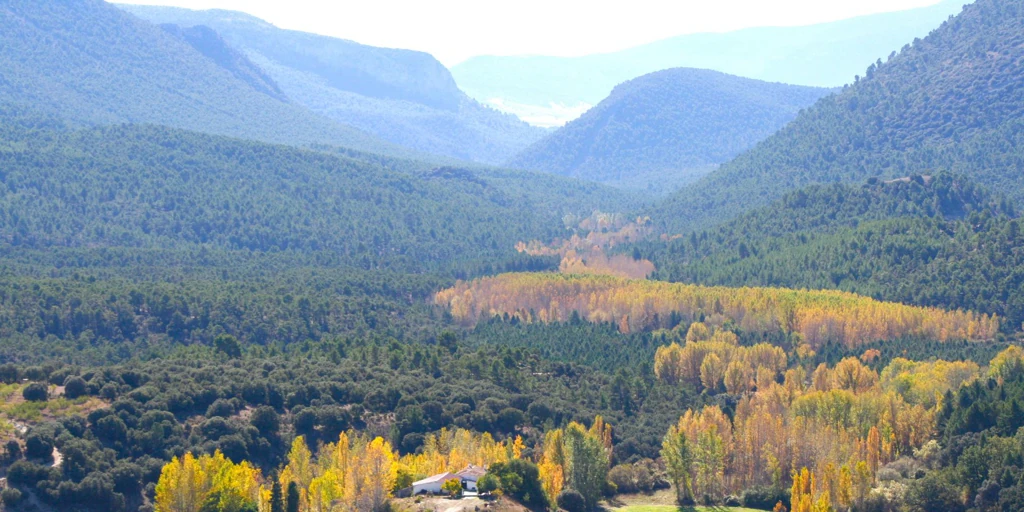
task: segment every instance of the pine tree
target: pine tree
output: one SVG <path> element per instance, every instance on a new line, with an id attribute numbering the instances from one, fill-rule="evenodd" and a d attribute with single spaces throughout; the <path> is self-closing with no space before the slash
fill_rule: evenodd
<path id="1" fill-rule="evenodd" d="M 274 480 L 271 492 L 270 512 L 286 512 L 285 509 L 284 496 L 282 495 L 282 491 L 280 483 L 276 478 Z"/>
<path id="2" fill-rule="evenodd" d="M 299 512 L 300 508 L 300 498 L 298 485 L 293 481 L 288 484 L 287 491 L 286 512 Z"/>

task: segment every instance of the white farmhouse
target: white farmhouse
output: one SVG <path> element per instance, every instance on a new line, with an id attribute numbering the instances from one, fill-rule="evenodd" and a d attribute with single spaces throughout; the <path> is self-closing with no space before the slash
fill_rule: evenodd
<path id="1" fill-rule="evenodd" d="M 434 475 L 419 481 L 414 482 L 412 486 L 412 495 L 429 494 L 442 494 L 442 485 L 447 481 L 451 479 L 462 479 L 454 473 L 446 472 L 440 474 Z"/>
<path id="2" fill-rule="evenodd" d="M 454 475 L 462 481 L 464 489 L 474 492 L 477 491 L 477 481 L 487 473 L 485 468 L 471 464 Z"/>

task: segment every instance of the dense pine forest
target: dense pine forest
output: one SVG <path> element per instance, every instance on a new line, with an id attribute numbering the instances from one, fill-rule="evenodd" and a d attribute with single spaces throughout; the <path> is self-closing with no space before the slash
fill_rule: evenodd
<path id="1" fill-rule="evenodd" d="M 639 79 L 522 158 L 560 168 L 553 174 L 459 162 L 453 156 L 491 162 L 539 131 L 471 102 L 432 56 L 287 31 L 239 13 L 113 7 L 100 0 L 71 0 L 58 5 L 14 0 L 0 11 L 0 358 L 0 511 L 154 512 L 692 511 L 858 512 L 1017 511 L 1024 505 L 1024 240 L 1021 230 L 1016 122 L 1022 1 L 981 0 L 837 93 L 678 69 Z M 563 176 L 637 178 L 645 166 L 675 180 L 689 164 L 723 161 L 748 148 L 707 177 L 669 197 Z M 389 118 L 408 124 L 370 134 L 357 130 Z M 342 113 L 328 107 L 341 94 L 361 97 Z M 499 144 L 462 131 L 514 137 Z M 295 50 L 274 52 L 263 32 Z M 435 115 L 462 125 L 447 130 Z"/>
<path id="2" fill-rule="evenodd" d="M 660 206 L 656 216 L 672 229 L 684 227 L 706 227 L 728 219 L 738 211 L 763 206 L 789 192 L 809 185 L 838 182 L 859 183 L 871 177 L 894 178 L 945 171 L 963 174 L 1014 199 L 1021 199 L 1020 154 L 1021 60 L 1022 4 L 1012 1 L 986 0 L 973 3 L 926 37 L 912 41 L 875 63 L 865 63 L 866 71 L 839 93 L 824 98 L 783 129 Z"/>
<path id="3" fill-rule="evenodd" d="M 666 280 L 734 286 L 778 286 L 815 289 L 840 289 L 904 303 L 971 310 L 1004 316 L 1003 329 L 1006 334 L 1018 333 L 1024 321 L 1024 265 L 1020 227 L 1013 203 L 991 194 L 962 176 L 944 174 L 887 182 L 876 179 L 862 185 L 819 185 L 793 192 L 774 203 L 709 230 L 700 230 L 667 242 L 643 242 L 634 248 L 657 265 L 656 277 Z"/>

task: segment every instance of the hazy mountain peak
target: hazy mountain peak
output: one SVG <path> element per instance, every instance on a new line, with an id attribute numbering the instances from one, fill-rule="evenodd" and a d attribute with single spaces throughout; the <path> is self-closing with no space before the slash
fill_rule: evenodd
<path id="1" fill-rule="evenodd" d="M 702 69 L 676 68 L 655 72 L 617 85 L 606 99 L 584 114 L 517 155 L 509 165 L 667 193 L 679 186 L 692 181 L 773 133 L 795 117 L 799 110 L 812 104 L 831 90 L 765 82 Z"/>
<path id="2" fill-rule="evenodd" d="M 502 162 L 543 135 L 543 131 L 530 126 L 514 117 L 479 105 L 460 90 L 448 70 L 431 55 L 419 51 L 373 47 L 348 40 L 284 29 L 245 14 L 221 10 L 198 11 L 178 8 L 124 5 L 123 9 L 154 23 L 210 27 L 263 70 L 292 101 L 324 116 L 369 132 L 395 143 L 425 152 L 488 163 Z"/>

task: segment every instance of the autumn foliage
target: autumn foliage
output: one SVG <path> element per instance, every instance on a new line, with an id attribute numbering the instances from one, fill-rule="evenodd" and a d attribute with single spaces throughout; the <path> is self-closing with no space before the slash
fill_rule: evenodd
<path id="1" fill-rule="evenodd" d="M 601 323 L 614 322 L 622 332 L 671 327 L 672 318 L 697 319 L 703 317 L 709 325 L 718 326 L 730 322 L 744 332 L 779 332 L 799 334 L 810 347 L 817 347 L 827 342 L 839 342 L 851 347 L 870 341 L 922 337 L 944 341 L 952 339 L 980 340 L 992 338 L 998 330 L 998 318 L 991 316 L 962 311 L 949 311 L 884 302 L 847 292 L 794 290 L 778 288 L 730 288 L 625 279 L 607 276 L 588 276 L 533 273 L 515 273 L 462 282 L 435 295 L 436 303 L 448 307 L 455 318 L 467 324 L 496 315 L 510 315 L 527 322 L 566 322 L 575 314 L 589 321 Z"/>
<path id="2" fill-rule="evenodd" d="M 387 441 L 352 432 L 341 434 L 337 442 L 321 446 L 315 458 L 301 435 L 293 441 L 286 464 L 278 474 L 279 489 L 287 489 L 293 483 L 298 491 L 298 510 L 307 512 L 350 511 L 379 511 L 385 509 L 395 491 L 429 475 L 458 471 L 471 464 L 487 467 L 494 463 L 521 457 L 524 446 L 520 437 L 496 443 L 488 433 L 478 434 L 463 430 L 442 430 L 426 437 L 423 450 L 400 458 Z M 247 463 L 234 464 L 219 453 L 195 457 L 190 453 L 164 466 L 156 490 L 156 512 L 199 512 L 205 504 L 216 505 L 212 510 L 244 510 L 247 505 L 255 505 L 260 510 L 270 510 L 272 482 Z"/>
<path id="3" fill-rule="evenodd" d="M 608 275 L 627 278 L 643 279 L 655 271 L 655 265 L 647 260 L 634 258 L 623 254 L 607 254 L 606 252 L 620 244 L 639 241 L 650 238 L 653 233 L 651 218 L 645 217 L 629 220 L 621 214 L 609 214 L 595 211 L 591 216 L 580 220 L 577 229 L 587 233 L 583 236 L 577 233 L 566 239 L 556 240 L 549 245 L 535 240 L 528 243 L 520 242 L 516 244 L 516 251 L 536 256 L 562 256 L 559 271 L 566 274 L 581 274 Z M 567 226 L 580 219 L 570 217 L 565 219 Z"/>
<path id="4" fill-rule="evenodd" d="M 741 347 L 732 347 L 729 366 L 737 362 L 745 376 L 755 366 L 760 377 L 731 392 L 739 396 L 732 419 L 715 405 L 685 412 L 667 433 L 662 454 L 680 490 L 680 499 L 708 497 L 715 499 L 756 486 L 789 487 L 793 496 L 791 511 L 810 512 L 844 509 L 863 501 L 871 490 L 880 467 L 923 446 L 935 437 L 936 415 L 944 394 L 978 378 L 982 372 L 976 363 L 963 362 L 894 360 L 879 374 L 851 356 L 831 367 L 821 364 L 810 375 L 800 366 L 784 369 L 785 359 L 754 364 Z M 695 380 L 691 361 L 688 375 L 680 380 Z M 693 339 L 685 347 L 711 343 Z M 704 360 L 716 355 L 709 351 Z"/>
<path id="5" fill-rule="evenodd" d="M 223 456 L 219 451 L 214 454 L 196 457 L 189 453 L 180 458 L 176 457 L 163 467 L 156 487 L 155 508 L 157 512 L 190 512 L 202 509 L 217 510 L 241 510 L 245 507 L 270 500 L 268 493 L 261 485 L 261 473 L 246 462 L 235 464 Z"/>
<path id="6" fill-rule="evenodd" d="M 555 503 L 556 498 L 563 489 L 574 489 L 582 495 L 589 508 L 594 508 L 607 479 L 612 449 L 612 428 L 598 415 L 589 429 L 576 422 L 572 422 L 564 428 L 548 431 L 545 435 L 538 463 L 540 481 L 550 503 Z"/>

